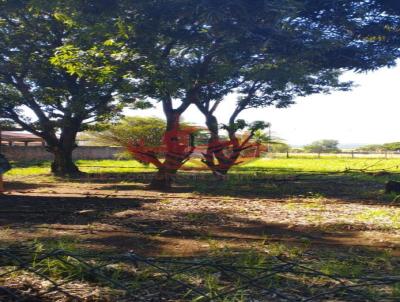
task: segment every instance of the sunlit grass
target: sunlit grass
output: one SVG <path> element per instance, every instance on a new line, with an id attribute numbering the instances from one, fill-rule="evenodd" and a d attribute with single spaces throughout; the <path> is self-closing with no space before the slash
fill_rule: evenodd
<path id="1" fill-rule="evenodd" d="M 353 159 L 351 158 L 336 158 L 333 157 L 329 158 L 292 158 L 258 159 L 236 167 L 235 170 L 239 171 L 252 170 L 254 171 L 258 169 L 278 173 L 309 172 L 332 173 L 356 170 L 371 171 L 375 171 L 384 170 L 390 172 L 400 172 L 400 159 L 388 159 L 358 158 Z"/>
<path id="2" fill-rule="evenodd" d="M 396 208 L 397 209 L 391 208 L 380 208 L 378 209 L 370 209 L 364 212 L 360 213 L 356 215 L 356 219 L 361 222 L 378 226 L 385 227 L 392 229 L 400 229 L 400 210 Z"/>
<path id="3" fill-rule="evenodd" d="M 329 158 L 288 158 L 262 159 L 252 160 L 234 167 L 230 173 L 255 173 L 259 172 L 264 173 L 282 174 L 303 173 L 329 173 L 350 172 L 365 171 L 363 172 L 385 171 L 395 173 L 400 171 L 400 159 L 394 159 L 338 158 L 331 157 Z M 81 171 L 88 173 L 121 173 L 144 172 L 153 172 L 157 169 L 152 165 L 145 165 L 134 160 L 78 160 L 76 163 L 79 167 Z M 6 174 L 13 176 L 50 174 L 50 161 L 43 161 L 41 162 L 14 163 L 14 168 Z M 207 171 L 206 166 L 196 159 L 185 164 L 186 169 L 202 170 Z"/>
<path id="4" fill-rule="evenodd" d="M 155 167 L 150 165 L 146 165 L 142 164 L 137 161 L 133 160 L 80 160 L 75 162 L 82 172 L 91 173 L 128 173 L 137 172 L 156 171 Z M 40 162 L 13 163 L 13 169 L 6 174 L 9 176 L 26 176 L 33 175 L 50 174 L 50 161 L 43 161 Z"/>
<path id="5" fill-rule="evenodd" d="M 76 163 L 82 172 L 91 173 L 121 173 L 144 172 L 149 172 L 157 170 L 153 165 L 145 165 L 137 161 L 133 160 L 80 160 L 76 162 Z"/>

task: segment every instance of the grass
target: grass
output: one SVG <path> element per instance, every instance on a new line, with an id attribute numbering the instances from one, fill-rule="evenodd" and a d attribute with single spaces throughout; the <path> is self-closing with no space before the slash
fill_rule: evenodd
<path id="1" fill-rule="evenodd" d="M 82 172 L 91 173 L 125 173 L 140 172 L 155 171 L 155 168 L 151 166 L 147 166 L 138 162 L 134 160 L 77 160 L 76 163 Z M 13 163 L 13 169 L 6 173 L 11 176 L 17 176 L 40 175 L 49 174 L 50 170 L 50 161 L 33 161 L 29 162 Z"/>
<path id="2" fill-rule="evenodd" d="M 385 171 L 395 173 L 400 171 L 400 159 L 349 158 L 330 157 L 318 159 L 314 158 L 288 158 L 262 159 L 254 160 L 236 167 L 232 171 L 232 173 L 238 173 L 249 172 L 254 173 L 261 172 L 279 174 L 308 173 L 338 173 L 348 171 Z M 92 173 L 126 173 L 156 171 L 152 165 L 147 166 L 134 160 L 79 160 L 76 163 L 83 172 Z M 46 161 L 37 162 L 36 161 L 21 163 L 14 163 L 14 168 L 6 174 L 9 175 L 29 175 L 48 174 L 50 169 L 50 162 Z M 198 167 L 198 163 L 192 163 L 188 162 L 189 167 L 194 166 Z"/>
<path id="3" fill-rule="evenodd" d="M 362 222 L 383 227 L 386 227 L 390 229 L 400 229 L 400 209 L 396 209 L 390 208 L 392 209 L 370 209 L 356 215 L 356 219 L 361 222 Z"/>
<path id="4" fill-rule="evenodd" d="M 295 172 L 304 173 L 335 173 L 356 170 L 375 171 L 400 172 L 400 159 L 388 159 L 358 158 L 347 158 L 331 157 L 329 158 L 294 158 L 284 159 L 280 158 L 270 159 L 261 159 L 253 161 L 235 168 L 236 171 L 251 171 L 264 170 L 276 173 L 291 173 Z"/>
<path id="5" fill-rule="evenodd" d="M 261 206 L 252 210 L 250 201 L 252 195 L 258 192 L 262 198 L 281 201 L 281 210 L 291 215 L 290 222 L 294 224 L 304 224 L 312 230 L 336 232 L 336 227 L 340 235 L 346 235 L 345 227 L 360 224 L 360 234 L 367 223 L 376 232 L 384 230 L 379 236 L 391 232 L 395 235 L 400 227 L 400 209 L 393 201 L 397 196 L 382 193 L 384 180 L 398 178 L 400 170 L 400 159 L 372 159 L 324 157 L 320 159 L 314 158 L 290 158 L 258 159 L 236 167 L 231 171 L 233 175 L 250 175 L 256 178 L 230 178 L 223 184 L 216 184 L 215 180 L 204 173 L 208 178 L 203 181 L 182 180 L 177 184 L 191 185 L 190 194 L 196 191 L 203 197 L 207 195 L 215 195 L 217 200 L 225 202 L 224 207 L 229 210 L 231 200 L 242 198 L 245 203 L 235 208 L 235 214 L 241 217 L 238 223 L 247 223 L 247 219 L 258 226 L 259 221 L 246 215 L 263 211 L 263 202 L 257 203 Z M 260 243 L 249 242 L 245 248 L 234 248 L 210 233 L 206 235 L 198 234 L 198 241 L 208 246 L 201 259 L 209 261 L 220 260 L 227 261 L 238 266 L 271 267 L 278 258 L 287 261 L 302 261 L 308 267 L 328 275 L 351 279 L 366 276 L 400 275 L 399 257 L 384 251 L 371 251 L 367 248 L 359 250 L 327 246 L 313 246 L 312 239 L 303 237 L 291 244 L 284 241 L 274 242 L 276 238 L 271 235 L 261 238 Z M 58 258 L 46 259 L 32 262 L 31 266 L 50 278 L 92 282 L 98 285 L 105 285 L 90 273 L 90 268 L 66 254 Z M 181 273 L 175 277 L 202 289 L 211 297 L 216 297 L 227 288 L 239 288 L 246 280 L 236 277 L 232 279 L 214 269 L 200 269 Z M 282 273 L 263 280 L 263 285 L 272 289 L 303 292 L 310 296 L 320 290 L 327 289 L 333 286 L 332 281 L 317 276 L 287 273 Z M 139 291 L 147 285 L 162 279 L 160 272 L 149 267 L 138 270 L 125 263 L 104 266 L 104 272 L 117 282 L 129 280 L 128 286 Z M 81 160 L 76 162 L 82 171 L 90 173 L 133 173 L 151 172 L 156 170 L 132 160 Z M 184 211 L 177 218 L 182 225 L 197 229 L 219 223 L 219 216 L 212 211 L 203 211 L 200 204 L 198 209 Z M 50 162 L 31 162 L 29 163 L 16 163 L 7 176 L 18 182 L 18 176 L 34 176 L 30 182 L 37 182 L 41 175 L 49 178 Z M 60 249 L 77 253 L 84 244 L 73 239 L 63 238 L 57 241 L 43 241 L 34 243 L 37 253 Z M 384 296 L 393 300 L 400 299 L 400 283 L 386 286 L 381 290 L 372 288 L 363 289 L 363 295 L 379 301 Z M 176 199 L 184 201 L 185 196 L 174 193 L 173 199 L 163 195 L 159 202 L 166 210 L 171 211 L 177 206 Z M 245 289 L 227 296 L 224 301 L 248 301 L 249 290 Z M 355 206 L 353 211 L 345 211 L 345 204 L 332 216 L 332 201 Z M 188 292 L 184 301 L 204 301 L 192 292 Z M 97 226 L 88 220 L 87 228 L 91 237 Z M 257 276 L 257 270 L 243 270 L 248 276 Z M 257 179 L 258 176 L 276 176 L 277 181 L 269 181 L 269 177 Z M 172 282 L 167 284 L 172 293 L 177 285 Z M 389 171 L 389 175 L 374 175 L 378 171 Z M 290 181 L 291 176 L 302 175 L 297 181 Z M 229 216 L 228 223 L 235 222 L 235 216 Z M 375 205 L 359 205 L 364 201 Z M 97 265 L 102 263 L 95 259 L 92 264 Z M 51 178 L 57 183 L 61 179 Z M 212 199 L 207 206 L 212 207 Z M 124 221 L 119 217 L 118 224 Z M 161 215 L 156 221 L 163 220 Z M 149 202 L 145 208 L 152 206 Z M 186 292 L 175 292 L 184 295 Z M 333 218 L 335 223 L 329 224 Z M 5 229 L 5 233 L 13 231 Z M 150 238 L 156 242 L 158 238 Z"/>
<path id="6" fill-rule="evenodd" d="M 121 259 L 114 263 L 97 256 L 91 260 L 85 256 L 90 266 L 73 256 L 62 255 L 36 260 L 45 251 L 62 249 L 67 253 L 80 254 L 74 241 L 68 238 L 51 243 L 38 241 L 34 245 L 34 259 L 27 259 L 31 268 L 55 281 L 71 281 L 85 283 L 89 291 L 93 286 L 98 291 L 115 287 L 122 284 L 138 295 L 149 295 L 149 289 L 159 282 L 159 288 L 173 300 L 200 302 L 212 299 L 223 302 L 243 302 L 253 300 L 268 298 L 281 301 L 274 296 L 270 296 L 271 292 L 260 290 L 260 288 L 275 290 L 290 296 L 298 294 L 308 296 L 322 294 L 324 298 L 336 300 L 342 296 L 346 301 L 355 294 L 367 301 L 394 301 L 400 297 L 400 283 L 396 282 L 371 286 L 364 277 L 377 276 L 375 277 L 395 276 L 399 273 L 398 258 L 387 251 L 375 252 L 359 249 L 335 250 L 321 248 L 317 253 L 309 249 L 308 245 L 292 245 L 265 242 L 251 245 L 245 250 L 238 251 L 217 243 L 212 245 L 208 253 L 201 258 L 179 259 L 172 259 L 171 264 L 159 263 L 155 266 L 126 262 Z M 348 297 L 337 280 L 341 279 L 347 285 L 364 284 L 353 288 Z M 203 292 L 208 298 L 186 287 L 182 287 L 178 282 L 183 282 Z M 181 265 L 186 261 L 195 261 L 206 265 L 190 265 L 190 270 Z M 27 272 L 19 271 L 20 275 L 12 275 L 14 282 L 20 277 L 28 277 Z M 170 274 L 167 280 L 160 267 L 167 270 Z M 329 293 L 336 288 L 340 289 L 333 295 Z M 248 278 L 258 280 L 249 283 Z M 276 273 L 269 274 L 276 269 Z"/>

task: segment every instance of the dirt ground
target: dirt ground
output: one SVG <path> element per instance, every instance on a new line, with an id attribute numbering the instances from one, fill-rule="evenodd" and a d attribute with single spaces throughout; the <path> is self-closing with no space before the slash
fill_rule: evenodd
<path id="1" fill-rule="evenodd" d="M 361 247 L 377 249 L 390 249 L 393 254 L 400 255 L 400 225 L 396 223 L 400 216 L 400 205 L 382 197 L 382 184 L 353 178 L 327 178 L 315 177 L 308 179 L 289 178 L 285 179 L 257 180 L 231 183 L 219 191 L 220 185 L 213 180 L 206 181 L 196 187 L 178 185 L 173 191 L 165 193 L 147 190 L 144 183 L 109 179 L 86 179 L 61 182 L 50 178 L 38 176 L 34 179 L 26 177 L 7 178 L 8 192 L 0 197 L 0 245 L 5 246 L 22 244 L 36 240 L 74 240 L 81 248 L 122 253 L 132 251 L 148 256 L 161 256 L 166 255 L 182 257 L 198 255 L 217 246 L 239 248 L 266 242 L 282 242 L 290 244 L 304 244 L 327 247 Z"/>

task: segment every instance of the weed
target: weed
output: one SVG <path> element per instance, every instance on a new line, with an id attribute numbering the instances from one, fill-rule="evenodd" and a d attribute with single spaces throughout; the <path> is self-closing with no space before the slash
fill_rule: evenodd
<path id="1" fill-rule="evenodd" d="M 320 271 L 328 275 L 338 276 L 351 277 L 360 277 L 362 274 L 365 267 L 365 266 L 359 263 L 350 262 L 337 260 L 336 259 L 332 259 L 321 263 Z"/>
<path id="2" fill-rule="evenodd" d="M 355 216 L 358 221 L 376 225 L 383 227 L 398 229 L 400 228 L 400 209 L 392 209 L 385 208 L 381 209 L 369 209 Z"/>
<path id="3" fill-rule="evenodd" d="M 299 257 L 303 254 L 305 250 L 305 246 L 290 246 L 280 243 L 272 243 L 270 244 L 269 244 L 264 248 L 267 253 L 271 256 L 283 256 L 290 259 L 295 259 L 293 258 Z"/>
<path id="4" fill-rule="evenodd" d="M 400 299 L 400 283 L 395 283 L 392 287 L 392 294 L 393 298 Z"/>

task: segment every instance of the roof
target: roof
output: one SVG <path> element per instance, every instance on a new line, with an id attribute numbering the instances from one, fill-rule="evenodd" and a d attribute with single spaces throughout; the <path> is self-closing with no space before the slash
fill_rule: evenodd
<path id="1" fill-rule="evenodd" d="M 44 140 L 43 139 L 37 136 L 30 133 L 24 132 L 6 131 L 2 131 L 1 134 L 1 139 L 2 141 L 25 142 L 41 142 Z"/>

